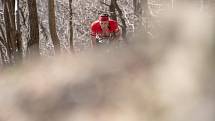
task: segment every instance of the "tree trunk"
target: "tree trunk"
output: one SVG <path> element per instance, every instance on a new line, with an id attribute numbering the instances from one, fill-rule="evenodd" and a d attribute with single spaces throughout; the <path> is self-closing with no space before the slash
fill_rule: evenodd
<path id="1" fill-rule="evenodd" d="M 13 52 L 15 54 L 16 54 L 16 31 L 15 16 L 15 0 L 6 0 L 6 5 L 8 9 L 7 8 L 8 12 L 10 25 L 10 30 L 11 28 L 10 34 L 11 40 L 11 44 Z M 13 55 L 15 56 L 16 56 L 16 55 Z"/>
<path id="2" fill-rule="evenodd" d="M 140 17 L 142 14 L 142 9 L 141 2 L 143 1 L 139 0 L 133 0 L 134 14 L 138 17 Z"/>
<path id="3" fill-rule="evenodd" d="M 6 45 L 8 52 L 11 64 L 12 62 L 13 64 L 15 60 L 14 60 L 16 49 L 16 45 L 15 30 L 15 20 L 12 8 L 12 4 L 10 0 L 7 0 L 3 2 L 4 8 L 4 15 L 6 35 L 7 41 L 7 45 Z"/>
<path id="4" fill-rule="evenodd" d="M 21 35 L 21 31 L 20 16 L 20 7 L 19 6 L 20 2 L 19 1 L 21 0 L 17 0 L 17 5 L 16 3 L 17 8 L 16 15 L 16 35 L 17 41 L 16 45 L 18 50 L 18 55 L 21 61 L 23 52 L 22 50 L 23 46 L 22 45 Z"/>
<path id="5" fill-rule="evenodd" d="M 142 24 L 142 20 L 143 22 L 142 17 L 143 17 L 142 14 L 142 1 L 140 0 L 133 0 L 134 14 L 137 18 L 135 22 L 135 31 L 134 29 L 135 33 L 138 29 L 138 32 L 140 27 L 141 29 Z"/>
<path id="6" fill-rule="evenodd" d="M 122 34 L 123 40 L 127 41 L 125 40 L 127 40 L 126 36 L 127 30 L 127 26 L 125 20 L 123 16 L 123 12 L 122 11 L 117 3 L 117 0 L 115 0 L 115 7 L 118 13 L 119 13 L 119 17 L 122 23 L 122 27 L 121 25 L 122 29 Z"/>
<path id="7" fill-rule="evenodd" d="M 70 48 L 71 52 L 74 52 L 73 41 L 73 24 L 72 20 L 73 22 L 73 17 L 72 4 L 72 0 L 69 0 L 69 4 L 70 14 L 69 22 L 70 26 L 69 30 L 70 28 Z"/>
<path id="8" fill-rule="evenodd" d="M 0 50 L 2 62 L 3 65 L 8 65 L 9 63 L 10 65 L 9 60 L 7 53 L 7 49 L 5 45 L 6 45 L 6 43 L 4 39 L 0 37 Z"/>
<path id="9" fill-rule="evenodd" d="M 55 12 L 55 3 L 54 5 L 55 0 L 49 0 L 48 6 L 49 12 L 49 26 L 52 42 L 53 40 L 54 48 L 56 53 L 60 52 L 60 42 L 57 34 L 56 27 Z"/>
<path id="10" fill-rule="evenodd" d="M 149 21 L 150 17 L 150 11 L 148 5 L 148 0 L 142 0 L 141 6 L 143 7 L 143 17 L 145 21 L 144 20 L 145 25 L 144 23 L 144 28 L 146 36 L 149 34 L 147 34 L 149 27 L 149 23 L 150 19 Z"/>
<path id="11" fill-rule="evenodd" d="M 38 20 L 37 7 L 36 0 L 28 0 L 28 6 L 29 14 L 30 30 L 30 40 L 28 42 L 28 50 L 30 51 L 31 55 L 36 56 L 38 57 L 40 52 L 39 51 L 39 29 Z"/>
<path id="12" fill-rule="evenodd" d="M 3 40 L 0 36 L 0 57 L 1 55 L 0 62 L 1 60 L 0 65 L 2 64 L 4 67 L 5 63 L 5 57 L 4 59 L 5 55 L 4 57 L 4 51 L 3 50 L 4 46 L 2 42 Z"/>
<path id="13" fill-rule="evenodd" d="M 137 4 L 138 0 L 133 0 L 134 13 L 135 14 L 137 10 Z"/>
<path id="14" fill-rule="evenodd" d="M 112 19 L 117 21 L 116 9 L 119 15 L 119 17 L 122 23 L 122 27 L 121 25 L 122 29 L 122 34 L 123 40 L 127 41 L 126 40 L 126 36 L 127 30 L 126 31 L 127 28 L 125 20 L 123 16 L 123 12 L 122 11 L 117 3 L 117 0 L 111 0 L 111 4 L 109 5 L 110 17 Z"/>
<path id="15" fill-rule="evenodd" d="M 111 3 L 109 7 L 110 14 L 110 18 L 117 21 L 116 8 L 116 0 L 111 0 Z"/>

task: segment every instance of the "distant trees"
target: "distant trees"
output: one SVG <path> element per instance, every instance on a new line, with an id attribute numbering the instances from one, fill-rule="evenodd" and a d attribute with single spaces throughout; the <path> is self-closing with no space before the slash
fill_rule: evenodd
<path id="1" fill-rule="evenodd" d="M 132 3 L 133 1 L 134 7 L 134 12 L 137 17 L 142 21 L 142 12 L 147 9 L 141 4 L 145 4 L 144 1 L 138 0 L 129 0 L 123 1 L 119 0 L 99 1 L 103 4 L 96 3 L 86 0 L 85 2 L 68 0 L 67 2 L 63 1 L 53 0 L 49 0 L 45 2 L 40 0 L 0 0 L 2 5 L 3 10 L 3 24 L 0 25 L 0 46 L 1 58 L 6 64 L 6 60 L 8 60 L 8 63 L 15 63 L 19 60 L 26 56 L 26 51 L 28 56 L 34 55 L 40 56 L 40 51 L 44 51 L 47 50 L 39 47 L 47 47 L 47 44 L 51 47 L 53 47 L 55 52 L 60 52 L 61 48 L 61 44 L 64 47 L 68 47 L 63 45 L 65 40 L 62 40 L 62 31 L 69 37 L 66 37 L 71 49 L 69 50 L 73 51 L 75 50 L 76 42 L 78 41 L 83 44 L 89 40 L 88 34 L 89 30 L 89 26 L 91 22 L 95 20 L 94 18 L 102 11 L 108 11 L 112 19 L 119 21 L 120 25 L 122 29 L 122 33 L 124 40 L 126 40 L 128 31 L 132 31 L 131 30 L 132 23 L 131 14 L 126 11 L 132 8 L 125 8 L 121 5 L 125 4 L 122 2 Z M 59 17 L 61 11 L 57 10 L 56 3 L 61 6 L 69 13 L 62 13 L 67 17 L 68 24 L 63 24 L 63 26 L 68 25 L 67 27 L 57 28 L 60 26 L 57 22 L 62 21 Z M 68 28 L 68 33 L 61 28 Z M 39 7 L 43 7 L 43 10 L 37 8 L 39 3 Z M 106 5 L 100 8 L 98 7 L 102 5 Z M 53 46 L 50 45 L 53 44 Z"/>
<path id="2" fill-rule="evenodd" d="M 70 0 L 65 1 L 57 0 L 50 0 L 46 1 L 40 0 L 0 0 L 0 62 L 5 65 L 19 62 L 27 56 L 35 55 L 40 56 L 40 54 L 50 56 L 54 55 L 54 51 L 58 53 L 61 49 L 69 50 L 69 44 L 70 46 L 70 51 L 80 51 L 85 50 L 80 48 L 89 47 L 90 38 L 89 35 L 89 27 L 92 22 L 97 19 L 98 15 L 102 12 L 109 12 L 111 18 L 118 21 L 122 29 L 122 33 L 124 40 L 125 40 L 136 32 L 139 28 L 144 29 L 144 39 L 147 35 L 153 26 L 156 30 L 156 24 L 153 23 L 155 16 L 160 12 L 162 12 L 164 1 L 171 7 L 176 7 L 183 3 L 192 3 L 204 10 L 208 6 L 215 7 L 215 2 L 212 0 L 181 0 L 180 2 L 176 0 L 166 0 L 162 1 L 152 0 L 97 0 L 100 2 L 93 2 L 90 0 L 78 0 L 80 1 Z M 153 36 L 152 32 L 149 36 Z"/>

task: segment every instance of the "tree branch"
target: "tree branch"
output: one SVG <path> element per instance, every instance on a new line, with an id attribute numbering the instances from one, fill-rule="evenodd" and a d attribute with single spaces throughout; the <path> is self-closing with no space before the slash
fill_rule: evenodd
<path id="1" fill-rule="evenodd" d="M 3 30 L 3 28 L 0 24 L 0 31 L 2 35 L 4 41 L 5 40 L 6 42 L 6 38 Z"/>
<path id="2" fill-rule="evenodd" d="M 100 1 L 100 3 L 105 5 L 109 7 L 110 5 L 102 1 Z"/>

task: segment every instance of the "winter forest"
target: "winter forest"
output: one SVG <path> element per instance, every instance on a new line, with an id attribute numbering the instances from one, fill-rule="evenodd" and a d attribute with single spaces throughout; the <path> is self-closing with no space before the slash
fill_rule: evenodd
<path id="1" fill-rule="evenodd" d="M 153 32 L 154 29 L 159 29 L 160 16 L 169 10 L 176 8 L 184 3 L 189 3 L 198 7 L 199 11 L 208 9 L 212 7 L 213 1 L 205 0 L 191 0 L 187 1 L 177 0 L 93 0 L 87 0 L 83 1 L 79 0 L 62 0 L 64 1 L 52 0 L 45 1 L 39 0 L 0 0 L 0 40 L 1 40 L 0 57 L 1 66 L 9 64 L 14 64 L 25 59 L 29 56 L 35 55 L 46 56 L 53 56 L 57 51 L 61 51 L 62 53 L 75 52 L 79 52 L 89 48 L 90 38 L 89 31 L 91 23 L 97 19 L 99 14 L 105 12 L 110 14 L 111 18 L 118 21 L 122 31 L 122 36 L 124 41 L 129 41 L 132 43 L 131 37 L 141 29 L 144 33 L 144 38 L 155 38 L 158 32 Z"/>
<path id="2" fill-rule="evenodd" d="M 215 90 L 214 85 L 215 73 L 215 1 L 213 0 L 0 0 L 0 121 L 214 121 L 215 107 Z M 119 26 L 121 34 L 118 48 L 110 46 L 105 48 L 96 49 L 91 47 L 92 39 L 91 40 L 90 29 L 91 23 L 97 20 L 101 13 L 108 13 L 111 19 L 116 20 Z"/>
<path id="3" fill-rule="evenodd" d="M 124 39 L 125 39 L 134 32 L 138 25 L 137 22 L 141 25 L 145 24 L 144 23 L 142 15 L 146 16 L 150 14 L 144 14 L 143 10 L 145 5 L 148 12 L 148 3 L 147 1 L 133 0 L 122 1 L 113 0 L 109 1 L 105 0 L 93 0 L 95 1 L 88 0 L 82 1 L 76 0 L 74 1 L 70 0 L 66 1 L 66 0 L 61 1 L 55 0 L 46 1 L 38 0 L 1 0 L 0 6 L 1 10 L 1 64 L 8 64 L 15 63 L 33 54 L 44 56 L 53 56 L 56 51 L 60 51 L 64 53 L 73 52 L 78 52 L 82 51 L 89 46 L 90 41 L 90 37 L 89 32 L 90 24 L 97 19 L 98 15 L 104 12 L 110 13 L 111 17 L 112 18 L 119 21 L 123 31 L 123 35 Z M 151 1 L 152 7 L 158 8 L 162 5 L 156 1 Z"/>

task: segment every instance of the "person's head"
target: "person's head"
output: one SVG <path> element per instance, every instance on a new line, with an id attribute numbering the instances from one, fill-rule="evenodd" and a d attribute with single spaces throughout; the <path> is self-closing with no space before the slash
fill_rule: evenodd
<path id="1" fill-rule="evenodd" d="M 107 29 L 109 25 L 109 15 L 105 13 L 104 13 L 100 15 L 99 18 L 100 25 L 102 29 Z"/>

